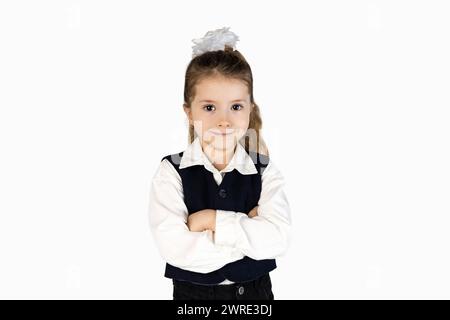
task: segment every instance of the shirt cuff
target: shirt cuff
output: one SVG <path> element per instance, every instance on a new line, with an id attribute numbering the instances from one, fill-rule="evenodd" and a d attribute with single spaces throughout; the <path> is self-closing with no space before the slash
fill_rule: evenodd
<path id="1" fill-rule="evenodd" d="M 216 245 L 220 245 L 224 246 L 235 247 L 238 238 L 238 234 L 236 226 L 238 220 L 238 216 L 239 212 L 230 211 L 222 210 L 216 210 L 216 219 L 214 239 Z"/>

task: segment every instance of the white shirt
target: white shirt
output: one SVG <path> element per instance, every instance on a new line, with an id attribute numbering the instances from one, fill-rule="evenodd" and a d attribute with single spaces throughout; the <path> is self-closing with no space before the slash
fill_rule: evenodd
<path id="1" fill-rule="evenodd" d="M 185 204 L 181 178 L 173 165 L 165 158 L 160 164 L 152 180 L 149 203 L 149 220 L 151 230 L 159 251 L 164 260 L 174 266 L 194 272 L 205 273 L 214 271 L 227 264 L 247 256 L 256 260 L 271 259 L 284 254 L 290 244 L 291 236 L 291 220 L 289 204 L 283 190 L 284 178 L 271 159 L 262 174 L 262 188 L 258 205 L 258 215 L 252 218 L 248 217 L 247 213 L 221 210 L 216 210 L 216 222 L 214 238 L 211 230 L 200 232 L 191 232 L 187 226 L 188 209 Z M 180 161 L 180 169 L 195 165 L 203 165 L 208 170 L 212 172 L 216 183 L 220 185 L 224 174 L 235 169 L 242 174 L 256 174 L 257 170 L 251 158 L 239 142 L 236 146 L 235 153 L 226 167 L 222 171 L 215 168 L 203 151 L 198 136 L 186 149 Z M 233 282 L 228 279 L 219 284 L 229 284 Z"/>

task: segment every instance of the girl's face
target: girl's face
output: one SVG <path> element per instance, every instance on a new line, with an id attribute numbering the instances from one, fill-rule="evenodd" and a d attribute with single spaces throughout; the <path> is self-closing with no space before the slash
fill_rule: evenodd
<path id="1" fill-rule="evenodd" d="M 223 151 L 233 149 L 237 143 L 245 134 L 248 128 L 250 117 L 250 113 L 253 106 L 250 101 L 250 97 L 247 86 L 243 81 L 236 79 L 231 79 L 220 76 L 216 76 L 203 79 L 196 84 L 195 89 L 196 94 L 190 108 L 183 107 L 189 119 L 190 124 L 194 125 L 194 129 L 196 133 L 200 138 L 204 147 L 211 147 L 219 151 Z"/>

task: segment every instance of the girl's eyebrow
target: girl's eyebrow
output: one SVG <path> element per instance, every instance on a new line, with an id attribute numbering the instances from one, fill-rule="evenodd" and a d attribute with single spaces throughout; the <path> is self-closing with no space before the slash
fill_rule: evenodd
<path id="1" fill-rule="evenodd" d="M 204 102 L 213 103 L 217 101 L 212 100 L 201 100 L 198 102 Z M 238 99 L 231 101 L 232 102 L 246 102 L 246 100 L 242 99 Z"/>

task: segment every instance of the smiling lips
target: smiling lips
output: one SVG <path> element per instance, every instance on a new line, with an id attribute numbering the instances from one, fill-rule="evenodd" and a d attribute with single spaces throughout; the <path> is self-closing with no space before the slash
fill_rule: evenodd
<path id="1" fill-rule="evenodd" d="M 212 134 L 221 136 L 225 136 L 229 135 L 233 133 L 233 131 L 219 132 L 221 131 L 217 132 L 215 131 L 210 131 Z"/>

